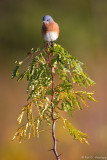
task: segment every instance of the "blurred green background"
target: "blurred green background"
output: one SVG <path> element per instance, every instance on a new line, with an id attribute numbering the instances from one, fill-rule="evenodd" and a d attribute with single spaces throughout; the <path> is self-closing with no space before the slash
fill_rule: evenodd
<path id="1" fill-rule="evenodd" d="M 16 80 L 11 80 L 11 74 L 15 65 L 14 61 L 23 59 L 26 55 L 26 52 L 30 50 L 33 46 L 35 48 L 43 46 L 43 40 L 41 33 L 42 17 L 49 13 L 60 26 L 60 35 L 57 43 L 61 44 L 65 48 L 74 56 L 86 64 L 90 76 L 96 83 L 95 87 L 90 88 L 95 91 L 95 98 L 100 102 L 96 103 L 89 103 L 90 107 L 74 113 L 72 118 L 70 120 L 74 126 L 84 132 L 88 133 L 90 145 L 84 144 L 73 140 L 73 137 L 69 136 L 68 132 L 62 128 L 62 126 L 58 123 L 56 127 L 56 135 L 59 140 L 57 147 L 59 153 L 63 153 L 61 159 L 68 160 L 81 160 L 83 156 L 89 156 L 89 160 L 93 156 L 98 156 L 107 157 L 107 0 L 58 0 L 51 1 L 49 0 L 0 0 L 0 160 L 50 160 L 54 160 L 55 158 L 52 152 L 47 152 L 52 146 L 52 140 L 51 133 L 48 131 L 41 133 L 39 138 L 24 141 L 22 144 L 10 141 L 18 126 L 16 120 L 22 107 L 26 102 L 27 97 L 26 90 L 26 82 L 21 82 L 17 83 Z M 41 128 L 47 128 L 44 123 Z"/>

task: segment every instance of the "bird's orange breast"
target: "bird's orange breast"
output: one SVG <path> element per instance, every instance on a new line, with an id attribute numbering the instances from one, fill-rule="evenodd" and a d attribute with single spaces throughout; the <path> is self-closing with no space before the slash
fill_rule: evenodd
<path id="1" fill-rule="evenodd" d="M 55 22 L 50 22 L 52 23 L 47 24 L 49 23 L 43 23 L 42 28 L 42 33 L 43 37 L 47 32 L 57 32 L 57 33 L 59 37 L 59 27 L 57 23 Z"/>

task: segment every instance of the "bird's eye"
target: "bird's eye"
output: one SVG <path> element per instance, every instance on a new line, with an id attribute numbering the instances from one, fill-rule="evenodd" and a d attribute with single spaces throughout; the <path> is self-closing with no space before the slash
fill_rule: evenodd
<path id="1" fill-rule="evenodd" d="M 47 21 L 49 21 L 48 18 Z"/>

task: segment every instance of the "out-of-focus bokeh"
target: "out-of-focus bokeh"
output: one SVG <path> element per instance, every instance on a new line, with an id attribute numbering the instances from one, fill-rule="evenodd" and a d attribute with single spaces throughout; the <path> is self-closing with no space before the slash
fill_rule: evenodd
<path id="1" fill-rule="evenodd" d="M 107 0 L 56 0 L 52 1 L 48 0 L 1 0 L 0 3 L 0 160 L 54 160 L 55 158 L 52 152 L 47 151 L 52 148 L 53 143 L 50 131 L 41 132 L 39 139 L 37 138 L 25 141 L 21 144 L 11 141 L 13 135 L 18 127 L 17 121 L 16 120 L 23 105 L 27 103 L 26 84 L 24 81 L 17 83 L 15 79 L 11 81 L 11 75 L 12 71 L 15 66 L 14 61 L 23 59 L 28 51 L 33 47 L 35 48 L 43 46 L 43 40 L 41 33 L 42 17 L 49 13 L 60 26 L 60 35 L 57 43 L 61 44 L 65 48 L 74 56 L 78 58 L 81 61 L 85 63 L 88 69 L 88 73 L 96 83 L 96 86 L 88 89 L 95 92 L 95 98 L 99 101 L 96 103 L 90 102 L 88 108 L 84 108 L 81 112 L 77 110 L 74 114 L 72 118 L 68 117 L 71 123 L 77 128 L 84 132 L 88 133 L 90 145 L 85 144 L 80 144 L 80 142 L 74 141 L 72 136 L 69 135 L 68 131 L 63 129 L 62 125 L 58 123 L 56 125 L 56 135 L 59 142 L 57 145 L 58 152 L 63 153 L 61 159 L 66 160 L 80 160 L 89 157 L 90 160 L 92 155 L 95 160 L 95 156 L 100 157 L 107 157 Z M 44 123 L 41 128 L 49 129 Z"/>

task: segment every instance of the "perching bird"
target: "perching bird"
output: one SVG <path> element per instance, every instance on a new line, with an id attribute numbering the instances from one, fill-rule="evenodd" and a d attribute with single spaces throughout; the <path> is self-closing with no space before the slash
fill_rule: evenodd
<path id="1" fill-rule="evenodd" d="M 42 29 L 41 29 L 44 40 L 45 40 L 50 43 L 52 44 L 55 40 L 56 41 L 59 35 L 59 28 L 58 24 L 54 21 L 52 17 L 48 15 L 47 15 L 43 17 L 43 22 Z"/>

